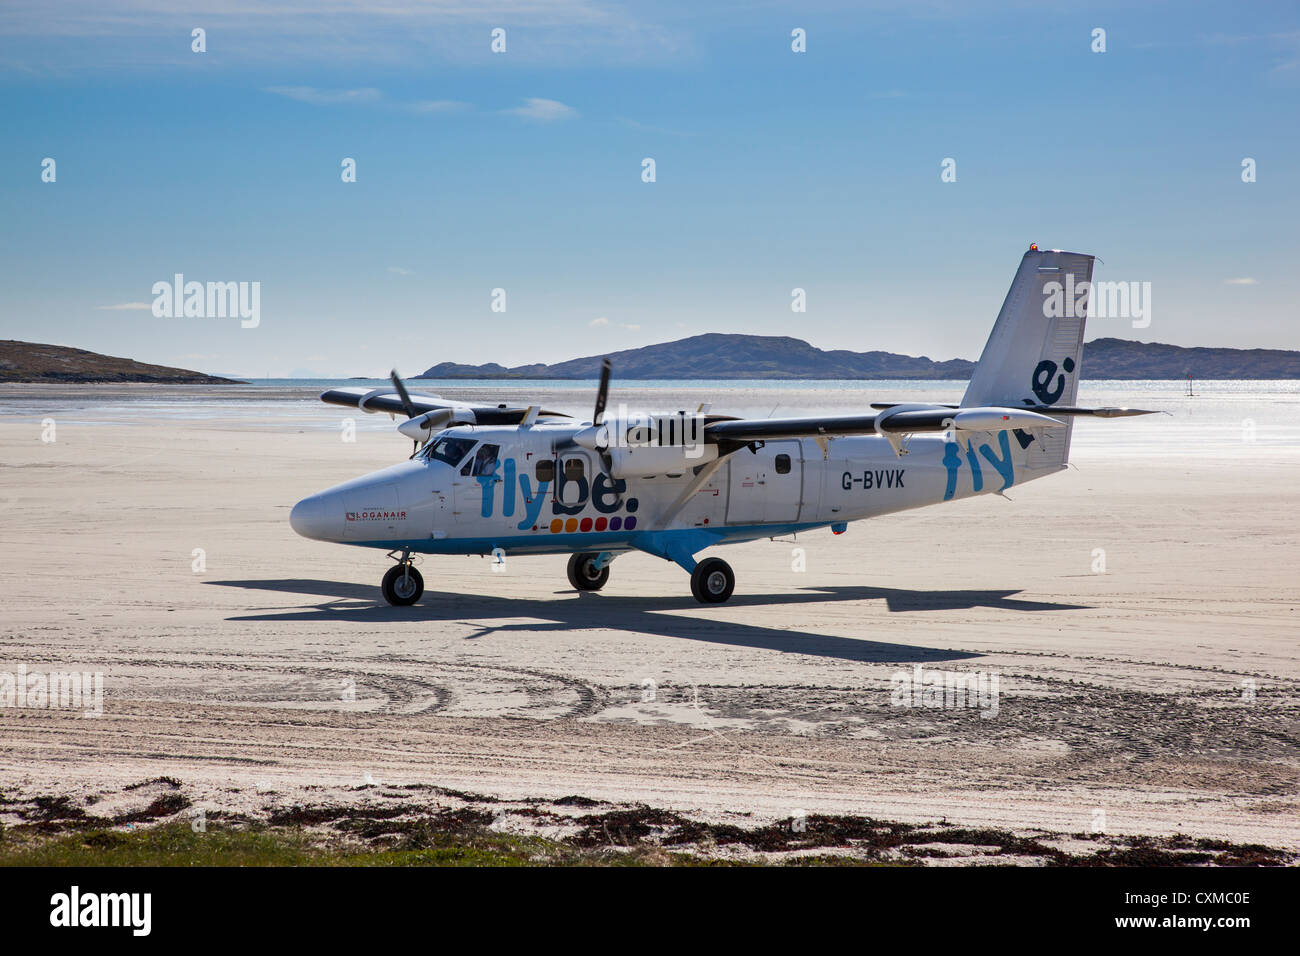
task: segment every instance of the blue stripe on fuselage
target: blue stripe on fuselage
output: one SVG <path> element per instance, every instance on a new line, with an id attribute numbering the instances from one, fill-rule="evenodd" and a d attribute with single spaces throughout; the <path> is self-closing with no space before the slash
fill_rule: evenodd
<path id="1" fill-rule="evenodd" d="M 415 553 L 439 555 L 487 555 L 499 547 L 507 554 L 565 554 L 583 551 L 624 550 L 637 548 L 637 540 L 650 535 L 694 535 L 704 530 L 717 537 L 716 544 L 732 543 L 794 533 L 829 526 L 830 522 L 735 526 L 713 526 L 671 529 L 663 531 L 560 533 L 540 532 L 526 536 L 513 536 L 430 539 L 393 539 L 378 541 L 345 541 L 337 543 L 387 550 L 409 550 Z"/>

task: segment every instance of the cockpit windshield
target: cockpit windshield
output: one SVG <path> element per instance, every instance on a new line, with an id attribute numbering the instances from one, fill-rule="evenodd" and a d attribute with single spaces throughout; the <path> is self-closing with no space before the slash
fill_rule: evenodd
<path id="1" fill-rule="evenodd" d="M 459 464 L 476 444 L 476 440 L 467 438 L 444 436 L 429 444 L 421 453 L 420 457 L 426 460 L 435 460 L 444 462 L 454 466 Z"/>

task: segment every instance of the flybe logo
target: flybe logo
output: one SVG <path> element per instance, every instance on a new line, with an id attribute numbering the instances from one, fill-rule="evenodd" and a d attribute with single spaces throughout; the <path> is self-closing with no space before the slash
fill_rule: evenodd
<path id="1" fill-rule="evenodd" d="M 978 447 L 979 456 L 968 439 L 965 448 L 965 464 L 970 473 L 973 492 L 983 491 L 984 479 L 979 455 L 983 456 L 1003 479 L 999 492 L 1004 491 L 1014 483 L 1014 472 L 1007 431 L 1000 431 L 998 435 L 1000 457 L 987 442 Z M 959 473 L 963 465 L 962 449 L 958 442 L 945 442 L 942 463 L 947 471 L 947 477 L 944 497 L 945 501 L 953 499 L 956 490 Z"/>
<path id="2" fill-rule="evenodd" d="M 635 513 L 640 502 L 634 497 L 623 498 L 628 486 L 625 480 L 612 478 L 602 473 L 588 479 L 585 474 L 569 477 L 560 468 L 556 481 L 540 481 L 534 485 L 532 476 L 519 470 L 514 458 L 506 458 L 501 476 L 489 475 L 479 476 L 478 480 L 482 488 L 481 517 L 490 518 L 495 514 L 498 487 L 501 491 L 501 515 L 509 519 L 522 511 L 521 519 L 516 526 L 519 531 L 538 530 L 543 526 L 542 514 L 549 498 L 551 518 L 547 526 L 552 533 L 573 532 L 634 530 L 637 523 Z M 578 517 L 589 507 L 596 512 L 596 516 Z"/>

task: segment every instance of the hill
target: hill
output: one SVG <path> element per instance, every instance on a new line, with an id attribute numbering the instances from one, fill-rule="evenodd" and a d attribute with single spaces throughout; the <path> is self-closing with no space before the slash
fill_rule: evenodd
<path id="1" fill-rule="evenodd" d="M 794 337 L 712 333 L 608 354 L 620 380 L 685 379 L 968 379 L 975 363 L 962 359 L 938 361 L 883 351 L 822 350 Z M 1300 352 L 1268 349 L 1194 348 L 1100 337 L 1085 345 L 1083 377 L 1089 379 L 1178 379 L 1191 375 L 1197 379 L 1269 379 L 1300 378 Z M 506 367 L 494 362 L 478 366 L 447 362 L 433 366 L 416 378 L 460 379 L 589 379 L 598 377 L 602 354 L 555 363 Z"/>
<path id="2" fill-rule="evenodd" d="M 214 384 L 238 384 L 235 380 L 213 376 L 190 370 L 148 364 L 64 346 L 23 342 L 12 340 L 0 340 L 0 382 L 39 383 L 107 383 Z"/>

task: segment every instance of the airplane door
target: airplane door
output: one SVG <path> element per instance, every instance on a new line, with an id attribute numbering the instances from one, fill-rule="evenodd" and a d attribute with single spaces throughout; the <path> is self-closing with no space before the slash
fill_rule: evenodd
<path id="1" fill-rule="evenodd" d="M 499 487 L 502 483 L 499 458 L 500 446 L 482 442 L 461 466 L 454 482 L 454 511 L 457 521 L 471 524 L 499 513 L 500 503 Z"/>
<path id="2" fill-rule="evenodd" d="M 550 499 L 559 506 L 558 512 L 551 508 L 545 509 L 553 514 L 552 520 L 557 517 L 563 519 L 565 530 L 570 531 L 581 527 L 581 521 L 576 516 L 582 513 L 590 499 L 591 483 L 598 472 L 594 470 L 594 463 L 591 456 L 584 452 L 574 449 L 559 453 L 556 460 L 555 479 L 551 487 Z"/>
<path id="3" fill-rule="evenodd" d="M 423 519 L 432 537 L 436 539 L 446 537 L 454 522 L 454 483 L 458 477 L 455 472 L 440 466 L 431 470 L 425 484 L 430 493 L 427 518 Z"/>
<path id="4" fill-rule="evenodd" d="M 727 522 L 732 524 L 797 521 L 800 512 L 803 478 L 803 465 L 800 442 L 795 441 L 769 441 L 755 453 L 743 448 L 729 457 L 730 472 Z"/>

